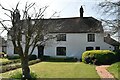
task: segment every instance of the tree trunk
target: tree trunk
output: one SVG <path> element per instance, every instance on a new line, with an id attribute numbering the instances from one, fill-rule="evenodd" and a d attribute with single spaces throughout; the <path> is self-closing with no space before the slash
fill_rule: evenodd
<path id="1" fill-rule="evenodd" d="M 25 57 L 23 58 L 21 58 L 21 62 L 22 70 L 22 76 L 23 80 L 27 80 L 25 79 L 31 80 L 32 76 L 31 78 L 30 71 L 30 69 L 28 64 L 29 60 L 27 56 L 27 58 Z"/>

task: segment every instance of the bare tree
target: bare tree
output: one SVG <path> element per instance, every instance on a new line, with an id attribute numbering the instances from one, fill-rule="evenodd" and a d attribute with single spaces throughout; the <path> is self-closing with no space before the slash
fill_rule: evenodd
<path id="1" fill-rule="evenodd" d="M 99 4 L 98 6 L 100 7 L 102 11 L 104 16 L 111 16 L 115 18 L 111 19 L 101 19 L 105 24 L 105 26 L 108 26 L 113 28 L 115 33 L 117 31 L 118 31 L 120 27 L 120 1 L 119 0 L 117 1 L 108 1 L 106 0 L 100 3 Z"/>
<path id="2" fill-rule="evenodd" d="M 9 20 L 1 20 L 0 22 L 4 28 L 4 29 L 8 31 L 8 36 L 10 36 L 10 40 L 12 41 L 14 47 L 15 53 L 19 54 L 21 61 L 22 71 L 23 75 L 23 79 L 29 79 L 31 78 L 29 64 L 28 66 L 29 57 L 33 52 L 35 48 L 38 44 L 41 45 L 45 45 L 45 42 L 50 39 L 55 38 L 53 37 L 48 37 L 45 39 L 43 39 L 43 36 L 50 36 L 48 35 L 50 31 L 55 30 L 55 27 L 49 26 L 53 24 L 54 26 L 55 21 L 51 21 L 51 19 L 45 19 L 43 18 L 45 10 L 47 9 L 47 6 L 46 6 L 42 8 L 40 8 L 38 12 L 34 11 L 35 13 L 34 12 L 31 16 L 29 13 L 30 9 L 33 8 L 34 8 L 35 3 L 27 4 L 26 2 L 25 9 L 21 12 L 23 12 L 23 15 L 21 20 L 21 15 L 19 10 L 18 8 L 19 2 L 16 6 L 16 8 L 11 10 L 7 9 L 1 5 L 0 6 L 1 6 L 3 10 L 10 12 L 11 15 L 5 14 L 6 15 L 11 19 Z M 12 25 L 11 28 L 7 28 L 9 27 L 3 23 L 6 21 L 10 21 Z M 56 25 L 59 27 L 60 29 L 60 25 Z M 50 17 L 51 18 L 56 12 Z M 31 51 L 30 49 L 31 47 Z M 23 39 L 25 40 L 22 40 Z"/>

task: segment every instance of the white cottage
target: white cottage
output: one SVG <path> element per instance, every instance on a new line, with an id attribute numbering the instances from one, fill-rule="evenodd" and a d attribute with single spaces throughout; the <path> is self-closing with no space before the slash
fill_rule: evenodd
<path id="1" fill-rule="evenodd" d="M 35 49 L 33 53 L 34 54 L 36 54 L 39 58 L 42 55 L 50 56 L 55 57 L 72 57 L 80 59 L 82 55 L 83 52 L 87 50 L 94 50 L 92 49 L 99 50 L 114 50 L 114 45 L 112 45 L 107 42 L 105 42 L 104 37 L 104 32 L 103 27 L 100 21 L 92 17 L 83 17 L 83 9 L 81 6 L 80 11 L 80 17 L 65 18 L 51 19 L 44 19 L 45 23 L 46 22 L 50 20 L 55 23 L 48 25 L 51 26 L 55 25 L 53 26 L 55 27 L 60 24 L 62 27 L 60 29 L 51 31 L 49 35 L 53 36 L 57 37 L 56 38 L 48 40 L 44 46 L 40 45 L 37 47 Z M 7 50 L 8 55 L 14 55 L 14 49 L 12 45 L 11 41 L 8 41 L 8 45 Z M 45 36 L 44 38 L 46 38 Z"/>

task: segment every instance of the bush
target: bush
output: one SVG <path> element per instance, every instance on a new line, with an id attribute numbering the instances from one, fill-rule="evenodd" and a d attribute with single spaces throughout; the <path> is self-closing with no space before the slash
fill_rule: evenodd
<path id="1" fill-rule="evenodd" d="M 12 60 L 0 63 L 2 66 L 14 63 L 20 63 L 21 62 L 20 59 L 15 59 L 17 60 Z"/>
<path id="2" fill-rule="evenodd" d="M 12 70 L 19 68 L 21 68 L 21 64 L 19 63 L 16 64 L 15 62 L 15 64 L 2 66 L 2 71 L 0 73 L 2 73 Z M 36 60 L 29 61 L 29 65 L 32 65 L 41 61 L 38 59 Z"/>
<path id="3" fill-rule="evenodd" d="M 18 56 L 8 56 L 7 58 L 10 60 L 16 59 L 20 59 L 20 57 Z"/>
<path id="4" fill-rule="evenodd" d="M 43 60 L 47 60 L 51 57 L 49 56 L 43 55 L 45 56 L 41 56 L 40 58 L 43 62 Z"/>
<path id="5" fill-rule="evenodd" d="M 115 50 L 116 56 L 117 61 L 120 61 L 120 50 Z"/>
<path id="6" fill-rule="evenodd" d="M 87 63 L 88 60 L 88 64 L 89 63 L 93 63 L 92 59 L 94 56 L 95 61 L 96 59 L 96 64 L 111 64 L 115 62 L 116 60 L 116 56 L 115 55 L 116 53 L 109 50 L 93 50 L 89 51 L 85 51 L 82 55 L 82 61 L 86 63 Z M 89 57 L 89 62 L 88 59 Z"/>
<path id="7" fill-rule="evenodd" d="M 36 63 L 40 62 L 40 59 L 35 60 L 29 61 L 29 65 L 32 65 Z"/>
<path id="8" fill-rule="evenodd" d="M 21 72 L 17 72 L 15 73 L 11 76 L 9 77 L 12 79 L 22 79 L 22 73 Z M 37 80 L 37 75 L 33 72 L 30 73 L 32 78 L 31 80 Z"/>
<path id="9" fill-rule="evenodd" d="M 47 56 L 43 56 L 42 59 L 44 61 L 59 62 L 76 62 L 78 60 L 75 58 L 71 57 L 59 58 Z"/>
<path id="10" fill-rule="evenodd" d="M 4 52 L 0 52 L 0 54 L 6 54 Z"/>
<path id="11" fill-rule="evenodd" d="M 30 55 L 29 60 L 36 60 L 37 58 L 37 56 L 35 55 Z"/>

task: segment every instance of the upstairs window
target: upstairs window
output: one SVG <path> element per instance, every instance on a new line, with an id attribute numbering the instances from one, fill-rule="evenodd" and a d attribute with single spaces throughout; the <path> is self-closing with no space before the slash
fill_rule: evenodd
<path id="1" fill-rule="evenodd" d="M 66 54 L 66 47 L 57 47 L 57 55 L 61 56 L 65 56 Z"/>
<path id="2" fill-rule="evenodd" d="M 88 34 L 88 42 L 95 42 L 95 34 Z"/>
<path id="3" fill-rule="evenodd" d="M 66 41 L 66 34 L 58 34 L 57 37 L 57 41 Z"/>

